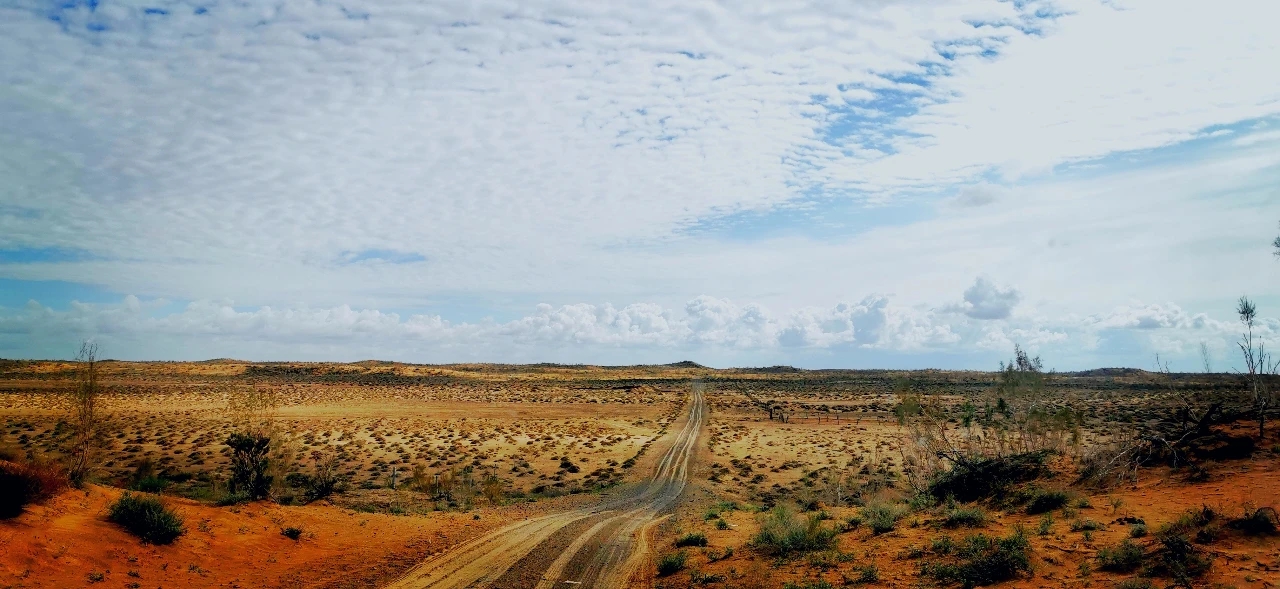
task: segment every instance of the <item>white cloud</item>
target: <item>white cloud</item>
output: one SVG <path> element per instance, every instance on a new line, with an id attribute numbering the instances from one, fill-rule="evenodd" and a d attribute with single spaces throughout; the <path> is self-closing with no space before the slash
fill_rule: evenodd
<path id="1" fill-rule="evenodd" d="M 1121 328 L 1152 329 L 1169 328 L 1220 329 L 1224 325 L 1202 313 L 1192 316 L 1176 305 L 1169 303 L 1165 304 L 1152 304 L 1141 306 L 1131 306 L 1119 307 L 1107 315 L 1095 318 L 1096 324 L 1103 328 Z"/>
<path id="2" fill-rule="evenodd" d="M 1223 355 L 1238 335 L 1236 325 L 1199 315 L 1189 318 L 1175 305 L 1141 305 L 1117 309 L 1107 315 L 1013 318 L 997 323 L 952 313 L 939 313 L 894 303 L 890 297 L 870 296 L 858 303 L 842 303 L 826 308 L 804 308 L 777 315 L 760 306 L 702 296 L 688 302 L 681 311 L 646 302 L 618 308 L 608 304 L 537 305 L 532 314 L 509 321 L 451 322 L 437 315 L 402 315 L 348 306 L 238 309 L 229 302 L 196 301 L 179 310 L 167 310 L 164 301 L 143 302 L 131 295 L 118 304 L 75 304 L 61 312 L 32 301 L 24 310 L 0 314 L 0 350 L 55 350 L 55 355 L 66 356 L 80 338 L 96 338 L 113 358 L 146 358 L 157 349 L 167 350 L 164 357 L 186 359 L 234 356 L 247 350 L 265 357 L 352 360 L 368 357 L 435 362 L 481 359 L 497 354 L 536 362 L 569 356 L 600 363 L 634 363 L 636 358 L 713 356 L 727 363 L 749 363 L 754 359 L 775 357 L 789 349 L 886 352 L 928 357 L 938 354 L 974 354 L 1003 358 L 1016 344 L 1060 362 L 1057 367 L 1089 367 L 1116 360 L 1113 350 L 1097 347 L 1114 333 L 1146 342 L 1144 355 L 1122 357 L 1124 362 L 1145 366 L 1150 352 L 1192 357 L 1200 342 L 1209 342 L 1217 355 Z M 1280 320 L 1264 318 L 1256 329 L 1260 341 L 1280 345 Z M 836 361 L 843 366 L 855 358 Z"/>
<path id="3" fill-rule="evenodd" d="M 964 303 L 948 309 L 960 312 L 971 318 L 983 320 L 1007 319 L 1016 305 L 1021 301 L 1022 296 L 1014 287 L 1001 287 L 985 277 L 977 277 L 975 281 L 963 294 Z"/>
<path id="4" fill-rule="evenodd" d="M 959 60 L 948 77 L 935 79 L 928 102 L 917 115 L 904 118 L 897 127 L 902 132 L 896 153 L 870 162 L 833 158 L 828 176 L 887 187 L 902 185 L 934 185 L 947 180 L 960 182 L 990 171 L 1011 179 L 1052 169 L 1062 163 L 1097 158 L 1113 153 L 1158 147 L 1187 140 L 1206 127 L 1273 115 L 1280 109 L 1280 81 L 1261 73 L 1262 61 L 1280 58 L 1280 43 L 1268 26 L 1256 19 L 1280 16 L 1280 5 L 1262 2 L 1205 3 L 1134 0 L 1121 6 L 1090 0 L 1075 0 L 1056 3 L 1067 14 L 1046 25 L 1043 36 L 1009 35 L 996 60 Z M 1219 90 L 1227 85 L 1233 89 L 1225 95 Z"/>
<path id="5" fill-rule="evenodd" d="M 808 308 L 797 310 L 790 315 L 788 325 L 777 334 L 777 341 L 782 345 L 792 347 L 814 346 L 821 347 L 843 344 L 853 344 L 870 347 L 880 344 L 888 322 L 888 297 L 870 296 L 855 304 L 841 303 L 830 309 Z"/>
<path id="6" fill-rule="evenodd" d="M 352 333 L 416 333 L 460 346 L 487 329 L 505 329 L 513 341 L 554 341 L 598 345 L 714 345 L 737 351 L 782 343 L 798 350 L 844 345 L 915 349 L 1002 347 L 1013 326 L 983 325 L 977 340 L 966 320 L 1088 315 L 1124 300 L 1177 300 L 1197 311 L 1212 309 L 1227 291 L 1266 292 L 1277 274 L 1249 255 L 1249 234 L 1274 229 L 1280 140 L 1266 127 L 1217 129 L 1280 114 L 1280 42 L 1271 30 L 1280 4 L 1167 0 L 1015 2 L 977 0 L 723 5 L 707 1 L 631 4 L 544 0 L 523 3 L 358 1 L 343 4 L 267 4 L 166 5 L 169 15 L 148 15 L 140 5 L 113 2 L 64 8 L 26 1 L 0 7 L 0 196 L 0 250 L 60 248 L 88 255 L 56 262 L 0 263 L 0 279 L 68 281 L 185 301 L 234 299 L 258 311 L 189 310 L 171 318 L 116 321 L 95 310 L 56 321 L 238 337 L 255 329 L 344 340 Z M 942 215 L 819 238 L 809 233 L 740 241 L 686 235 L 684 229 L 740 211 L 771 211 L 817 194 L 818 204 L 852 199 L 884 204 L 948 198 Z M 516 323 L 452 324 L 435 315 L 402 316 L 354 309 L 437 309 L 450 296 L 527 311 L 524 301 L 651 301 L 619 308 L 591 305 L 539 308 Z M 919 310 L 954 298 L 977 274 L 1019 288 L 966 295 L 965 319 Z M 1136 310 L 1095 320 L 1095 330 L 1153 325 L 1176 330 L 1192 319 Z M 1133 152 L 1189 141 L 1205 146 L 1132 167 Z M 875 298 L 834 308 L 852 292 L 893 293 L 891 305 Z M 1062 330 L 1017 334 L 1051 343 Z"/>

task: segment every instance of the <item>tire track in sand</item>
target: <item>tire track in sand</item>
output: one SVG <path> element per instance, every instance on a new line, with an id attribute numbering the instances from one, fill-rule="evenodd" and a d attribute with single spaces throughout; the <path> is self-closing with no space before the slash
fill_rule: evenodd
<path id="1" fill-rule="evenodd" d="M 463 544 L 448 552 L 422 562 L 387 587 L 391 589 L 446 589 L 492 586 L 514 566 L 535 551 L 555 549 L 547 540 L 556 532 L 578 521 L 595 516 L 605 516 L 578 536 L 548 565 L 536 587 L 547 589 L 567 581 L 578 587 L 622 587 L 647 557 L 647 545 L 641 536 L 647 525 L 672 505 L 683 491 L 688 479 L 688 468 L 704 419 L 705 410 L 702 383 L 694 382 L 686 423 L 661 459 L 652 479 L 637 492 L 593 508 L 582 508 L 515 523 Z"/>

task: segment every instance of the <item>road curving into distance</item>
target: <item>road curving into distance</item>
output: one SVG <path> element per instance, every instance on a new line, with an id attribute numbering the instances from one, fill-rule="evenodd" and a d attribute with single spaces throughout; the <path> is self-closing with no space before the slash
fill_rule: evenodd
<path id="1" fill-rule="evenodd" d="M 623 588 L 649 557 L 644 533 L 675 503 L 687 484 L 689 466 L 705 418 L 704 385 L 694 381 L 684 423 L 659 461 L 652 477 L 628 492 L 595 505 L 515 523 L 460 545 L 449 551 L 420 563 L 386 588 L 391 589 L 441 589 L 483 587 L 497 587 L 515 589 L 549 589 L 553 587 L 590 588 Z"/>

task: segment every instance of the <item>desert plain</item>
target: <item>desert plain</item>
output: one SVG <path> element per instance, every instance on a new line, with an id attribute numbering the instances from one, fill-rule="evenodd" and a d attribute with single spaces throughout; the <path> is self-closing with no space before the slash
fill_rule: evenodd
<path id="1" fill-rule="evenodd" d="M 1262 430 L 1240 399 L 1247 384 L 1239 375 L 1158 373 L 1127 369 L 1037 375 L 1033 385 L 998 372 L 800 370 L 788 367 L 713 370 L 691 362 L 657 366 L 417 365 L 387 362 L 267 363 L 218 360 L 203 362 L 98 362 L 98 420 L 90 470 L 83 486 L 58 485 L 0 522 L 0 587 L 720 587 L 765 588 L 1005 586 L 1016 587 L 1274 587 L 1280 584 L 1280 543 L 1274 509 L 1280 506 L 1280 437 L 1272 424 Z M 0 460 L 57 474 L 74 434 L 68 398 L 83 370 L 74 362 L 0 361 Z M 227 441 L 243 425 L 234 400 L 243 394 L 268 401 L 254 414 L 270 428 L 269 487 L 260 498 L 233 493 L 233 452 Z M 181 534 L 168 542 L 145 541 L 115 521 L 112 507 L 124 495 L 154 497 L 181 520 Z M 994 482 L 977 492 L 960 465 Z M 335 484 L 323 494 L 313 488 L 323 467 Z"/>

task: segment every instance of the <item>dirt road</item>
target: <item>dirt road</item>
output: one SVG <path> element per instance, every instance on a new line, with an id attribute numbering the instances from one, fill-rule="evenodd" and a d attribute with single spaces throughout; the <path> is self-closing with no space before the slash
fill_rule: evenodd
<path id="1" fill-rule="evenodd" d="M 526 588 L 547 589 L 552 587 L 599 588 L 622 588 L 648 557 L 642 532 L 676 501 L 686 485 L 690 460 L 705 418 L 702 383 L 694 382 L 688 412 L 682 422 L 676 422 L 677 433 L 659 461 L 651 479 L 595 506 L 528 520 L 507 526 L 417 565 L 387 589 L 434 589 L 478 587 Z"/>

